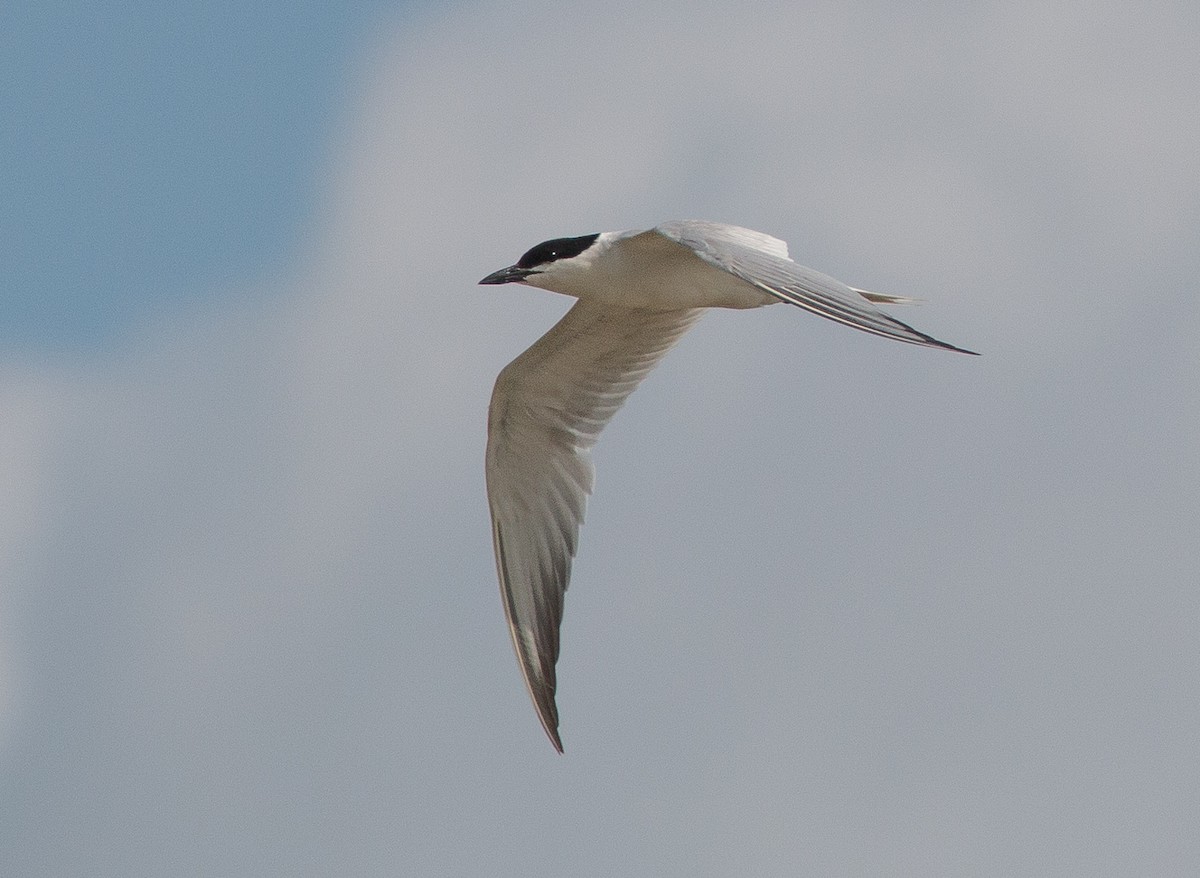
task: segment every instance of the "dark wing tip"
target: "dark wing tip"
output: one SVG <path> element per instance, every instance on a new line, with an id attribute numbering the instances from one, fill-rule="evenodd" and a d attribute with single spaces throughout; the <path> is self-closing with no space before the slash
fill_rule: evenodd
<path id="1" fill-rule="evenodd" d="M 530 681 L 530 692 L 533 697 L 534 706 L 539 719 L 549 739 L 559 753 L 563 753 L 563 747 L 558 728 L 559 721 L 555 698 L 553 681 L 536 686 Z"/>
<path id="2" fill-rule="evenodd" d="M 976 356 L 981 356 L 978 352 L 959 347 L 935 338 L 889 315 L 885 315 L 888 320 L 893 323 L 918 336 L 922 341 L 916 343 L 951 351 Z"/>
<path id="3" fill-rule="evenodd" d="M 548 665 L 538 662 L 537 657 L 527 651 L 518 632 L 517 613 L 508 576 L 508 560 L 503 532 L 499 520 L 493 515 L 493 534 L 500 588 L 512 642 L 522 676 L 539 720 L 551 742 L 559 753 L 564 753 L 558 729 L 558 714 L 555 700 L 556 680 L 554 665 L 557 658 L 557 631 L 552 632 L 554 642 L 550 649 L 552 655 Z"/>
<path id="4" fill-rule="evenodd" d="M 982 355 L 978 352 L 955 346 L 948 343 L 938 342 L 937 346 L 950 351 L 961 353 L 973 356 L 979 356 Z"/>

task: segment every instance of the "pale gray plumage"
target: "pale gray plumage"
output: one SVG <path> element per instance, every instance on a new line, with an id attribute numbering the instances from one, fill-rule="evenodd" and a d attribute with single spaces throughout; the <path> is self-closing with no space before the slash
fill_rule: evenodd
<path id="1" fill-rule="evenodd" d="M 489 413 L 486 476 L 498 573 L 511 634 L 524 676 L 547 734 L 561 751 L 554 695 L 562 609 L 586 499 L 592 488 L 594 470 L 588 453 L 605 425 L 643 378 L 701 314 L 700 310 L 664 311 L 607 308 L 579 300 L 552 329 L 502 371 L 497 380 Z"/>
<path id="2" fill-rule="evenodd" d="M 489 275 L 481 284 L 518 282 L 575 296 L 579 300 L 551 330 L 502 370 L 496 382 L 489 409 L 486 478 L 498 575 L 507 619 L 521 670 L 542 724 L 558 751 L 562 750 L 555 697 L 559 634 L 565 593 L 593 474 L 589 450 L 625 399 L 708 307 L 750 308 L 783 301 L 862 330 L 909 343 L 971 353 L 933 338 L 881 312 L 872 302 L 898 302 L 906 299 L 858 290 L 789 260 L 786 243 L 760 232 L 709 222 L 676 220 L 647 231 L 627 231 L 551 240 L 532 249 L 515 265 Z"/>
<path id="3" fill-rule="evenodd" d="M 825 317 L 868 332 L 908 343 L 973 353 L 937 340 L 891 317 L 873 306 L 871 302 L 900 303 L 905 299 L 852 288 L 834 278 L 796 263 L 789 258 L 785 243 L 756 232 L 749 238 L 744 230 L 715 223 L 698 221 L 676 221 L 662 224 L 654 231 L 688 248 L 706 262 L 735 276 L 779 299 Z M 774 246 L 755 245 L 762 238 L 768 239 Z"/>

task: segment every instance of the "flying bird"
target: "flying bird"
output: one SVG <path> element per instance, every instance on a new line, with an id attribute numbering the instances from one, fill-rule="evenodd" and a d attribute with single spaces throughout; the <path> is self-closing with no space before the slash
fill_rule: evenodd
<path id="1" fill-rule="evenodd" d="M 486 479 L 499 584 L 510 633 L 523 677 L 540 720 L 553 745 L 561 754 L 555 673 L 564 600 L 594 471 L 589 452 L 604 427 L 647 374 L 708 307 L 744 309 L 785 302 L 863 331 L 917 345 L 974 354 L 920 332 L 874 307 L 913 300 L 853 288 L 791 260 L 785 242 L 760 232 L 708 221 L 671 221 L 649 230 L 627 230 L 548 240 L 530 249 L 513 265 L 486 276 L 480 284 L 520 283 L 571 296 L 578 300 L 556 325 L 500 372 L 489 404 Z"/>

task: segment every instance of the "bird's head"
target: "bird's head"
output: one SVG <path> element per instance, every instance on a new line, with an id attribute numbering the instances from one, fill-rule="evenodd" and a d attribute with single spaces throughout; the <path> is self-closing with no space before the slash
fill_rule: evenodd
<path id="1" fill-rule="evenodd" d="M 556 281 L 565 280 L 571 275 L 587 268 L 595 254 L 589 252 L 600 237 L 599 233 L 575 237 L 557 238 L 542 242 L 529 250 L 513 265 L 492 273 L 481 280 L 479 284 L 496 285 L 516 282 L 552 290 L 559 289 Z"/>

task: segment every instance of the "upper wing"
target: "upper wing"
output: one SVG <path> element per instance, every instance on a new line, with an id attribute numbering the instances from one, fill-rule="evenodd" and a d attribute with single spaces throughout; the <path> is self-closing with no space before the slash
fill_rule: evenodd
<path id="1" fill-rule="evenodd" d="M 882 312 L 872 304 L 871 299 L 887 301 L 888 297 L 856 290 L 829 276 L 797 264 L 787 257 L 786 245 L 774 238 L 737 227 L 702 221 L 677 221 L 662 224 L 655 229 L 661 235 L 687 247 L 708 263 L 730 273 L 769 294 L 817 314 L 867 332 L 910 343 L 975 354 L 936 339 Z"/>
<path id="2" fill-rule="evenodd" d="M 562 750 L 554 695 L 563 601 L 593 473 L 588 451 L 624 400 L 700 315 L 700 310 L 661 311 L 606 308 L 580 301 L 547 333 L 500 372 L 489 407 L 486 477 L 497 569 L 507 618 L 522 673 L 544 728 L 558 750 Z"/>

